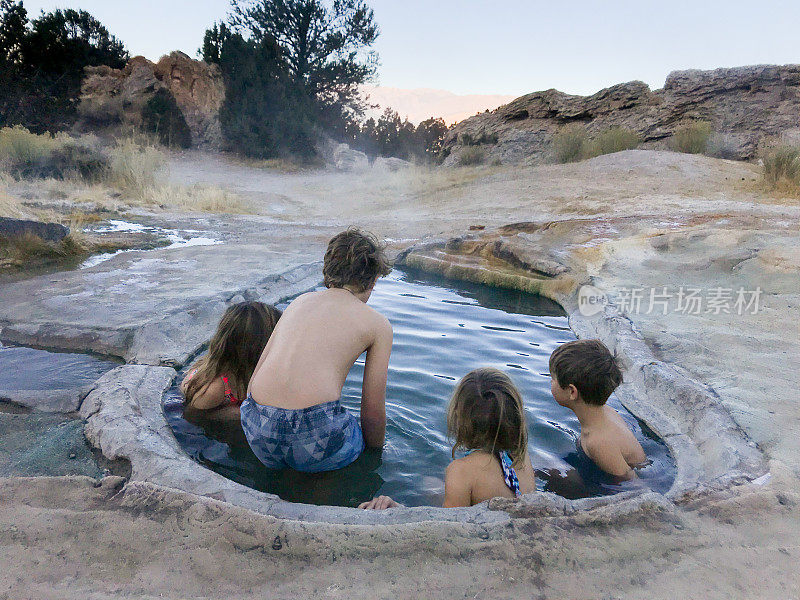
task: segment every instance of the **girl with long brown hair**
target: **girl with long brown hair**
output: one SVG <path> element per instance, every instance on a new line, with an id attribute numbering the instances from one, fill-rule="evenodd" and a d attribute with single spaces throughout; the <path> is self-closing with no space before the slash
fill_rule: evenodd
<path id="1" fill-rule="evenodd" d="M 197 361 L 180 385 L 185 399 L 185 410 L 202 411 L 207 416 L 212 417 L 229 412 L 238 413 L 239 406 L 246 396 L 248 383 L 263 351 L 281 315 L 281 311 L 273 306 L 258 302 L 242 302 L 231 306 L 226 310 L 209 345 L 208 353 Z M 231 411 L 220 411 L 229 406 Z"/>

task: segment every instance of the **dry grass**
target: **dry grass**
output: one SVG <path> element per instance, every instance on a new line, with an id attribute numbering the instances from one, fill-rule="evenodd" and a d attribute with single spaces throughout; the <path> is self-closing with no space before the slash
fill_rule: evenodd
<path id="1" fill-rule="evenodd" d="M 147 189 L 144 199 L 145 203 L 157 205 L 164 208 L 175 208 L 184 210 L 206 212 L 222 214 L 249 214 L 253 213 L 252 207 L 235 194 L 217 186 L 197 185 L 190 186 L 170 185 L 166 184 Z"/>
<path id="2" fill-rule="evenodd" d="M 573 123 L 563 126 L 553 137 L 552 144 L 552 148 L 555 160 L 559 163 L 577 162 L 587 157 L 589 145 L 586 129 L 583 125 Z"/>
<path id="3" fill-rule="evenodd" d="M 791 197 L 800 197 L 800 148 L 783 145 L 766 147 L 762 154 L 762 161 L 763 165 L 762 178 L 764 185 L 768 191 Z"/>
<path id="4" fill-rule="evenodd" d="M 257 159 L 233 155 L 228 158 L 240 164 L 253 168 L 269 170 L 288 174 L 301 172 L 312 168 L 325 166 L 323 164 L 307 163 L 286 158 Z"/>
<path id="5" fill-rule="evenodd" d="M 639 146 L 641 139 L 639 135 L 633 131 L 620 127 L 614 127 L 601 132 L 592 142 L 589 146 L 588 151 L 588 156 L 593 157 L 633 149 Z"/>
<path id="6" fill-rule="evenodd" d="M 220 213 L 249 213 L 253 210 L 238 196 L 219 187 L 198 185 L 189 187 L 165 183 L 167 155 L 149 139 L 141 135 L 132 136 L 117 140 L 113 146 L 103 151 L 104 160 L 101 178 L 85 176 L 80 170 L 71 171 L 71 177 L 62 177 L 62 171 L 50 167 L 51 163 L 68 162 L 75 153 L 64 153 L 62 149 L 82 144 L 95 149 L 100 145 L 95 137 L 73 138 L 63 133 L 55 136 L 32 134 L 21 127 L 0 129 L 0 185 L 16 183 L 18 178 L 41 178 L 41 183 L 36 184 L 36 190 L 44 190 L 49 199 L 89 205 L 94 209 L 122 210 L 129 206 L 143 206 Z M 0 208 L 2 214 L 62 220 L 46 211 L 36 210 L 23 211 L 21 204 L 0 188 Z M 301 166 L 287 161 L 260 161 L 259 167 L 291 172 L 299 170 Z"/>
<path id="7" fill-rule="evenodd" d="M 0 236 L 0 266 L 23 267 L 35 262 L 39 263 L 49 261 L 54 261 L 66 258 L 87 255 L 91 249 L 82 234 L 78 231 L 73 231 L 58 243 L 49 242 L 35 235 L 29 233 L 23 235 L 10 237 Z"/>
<path id="8" fill-rule="evenodd" d="M 131 137 L 117 142 L 110 152 L 108 183 L 122 189 L 137 198 L 142 200 L 148 198 L 151 190 L 158 182 L 159 176 L 166 166 L 166 157 L 164 153 L 153 145 L 143 144 Z"/>
<path id="9" fill-rule="evenodd" d="M 102 149 L 99 139 L 92 135 L 73 137 L 65 133 L 37 135 L 20 126 L 0 129 L 0 169 L 17 178 L 40 178 L 53 177 L 59 179 L 78 178 L 90 181 L 97 181 L 105 178 L 108 165 L 108 158 Z"/>
<path id="10" fill-rule="evenodd" d="M 712 128 L 710 123 L 706 121 L 694 121 L 683 124 L 676 129 L 672 139 L 672 146 L 675 151 L 693 154 L 701 154 L 707 151 L 710 138 L 712 134 Z"/>

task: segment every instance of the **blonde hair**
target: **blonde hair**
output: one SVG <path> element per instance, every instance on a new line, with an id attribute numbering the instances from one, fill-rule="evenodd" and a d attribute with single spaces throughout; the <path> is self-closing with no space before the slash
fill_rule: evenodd
<path id="1" fill-rule="evenodd" d="M 447 424 L 448 434 L 454 441 L 451 453 L 454 459 L 456 449 L 481 450 L 491 454 L 503 451 L 507 451 L 515 466 L 527 455 L 528 436 L 522 397 L 519 391 L 508 376 L 498 369 L 486 367 L 471 371 L 459 381 L 449 403 L 447 414 Z"/>
<path id="2" fill-rule="evenodd" d="M 220 321 L 217 330 L 209 343 L 208 353 L 196 362 L 197 372 L 189 381 L 184 392 L 185 401 L 189 403 L 197 392 L 221 376 L 227 376 L 231 389 L 239 400 L 244 399 L 249 381 L 261 355 L 281 315 L 281 311 L 273 306 L 258 302 L 242 302 L 228 307 Z"/>

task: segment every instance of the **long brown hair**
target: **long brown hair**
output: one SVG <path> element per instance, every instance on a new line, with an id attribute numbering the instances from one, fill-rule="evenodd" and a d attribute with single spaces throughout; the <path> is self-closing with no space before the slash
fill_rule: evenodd
<path id="1" fill-rule="evenodd" d="M 448 435 L 453 439 L 452 457 L 459 448 L 467 450 L 481 450 L 491 454 L 503 451 L 507 451 L 515 466 L 527 455 L 528 437 L 522 397 L 519 391 L 508 376 L 498 369 L 486 367 L 474 370 L 463 377 L 457 385 L 448 407 L 447 418 Z"/>
<path id="2" fill-rule="evenodd" d="M 189 381 L 184 392 L 185 400 L 188 404 L 197 392 L 221 376 L 227 376 L 232 390 L 238 399 L 242 400 L 246 394 L 248 384 L 262 352 L 268 341 L 282 313 L 273 306 L 258 302 L 243 302 L 229 306 L 220 321 L 217 330 L 209 343 L 208 353 L 195 364 L 197 372 Z"/>

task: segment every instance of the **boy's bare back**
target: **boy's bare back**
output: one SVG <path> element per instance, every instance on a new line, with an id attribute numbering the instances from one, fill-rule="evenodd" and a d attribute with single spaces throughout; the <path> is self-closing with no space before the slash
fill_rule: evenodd
<path id="1" fill-rule="evenodd" d="M 392 328 L 387 318 L 365 304 L 372 290 L 356 293 L 344 288 L 333 288 L 305 294 L 293 301 L 283 314 L 264 351 L 250 383 L 249 392 L 255 403 L 287 409 L 302 409 L 339 399 L 348 372 L 360 355 L 367 352 L 362 391 L 361 420 L 366 444 L 373 447 L 382 445 L 385 429 L 385 391 L 389 358 L 392 344 Z"/>

